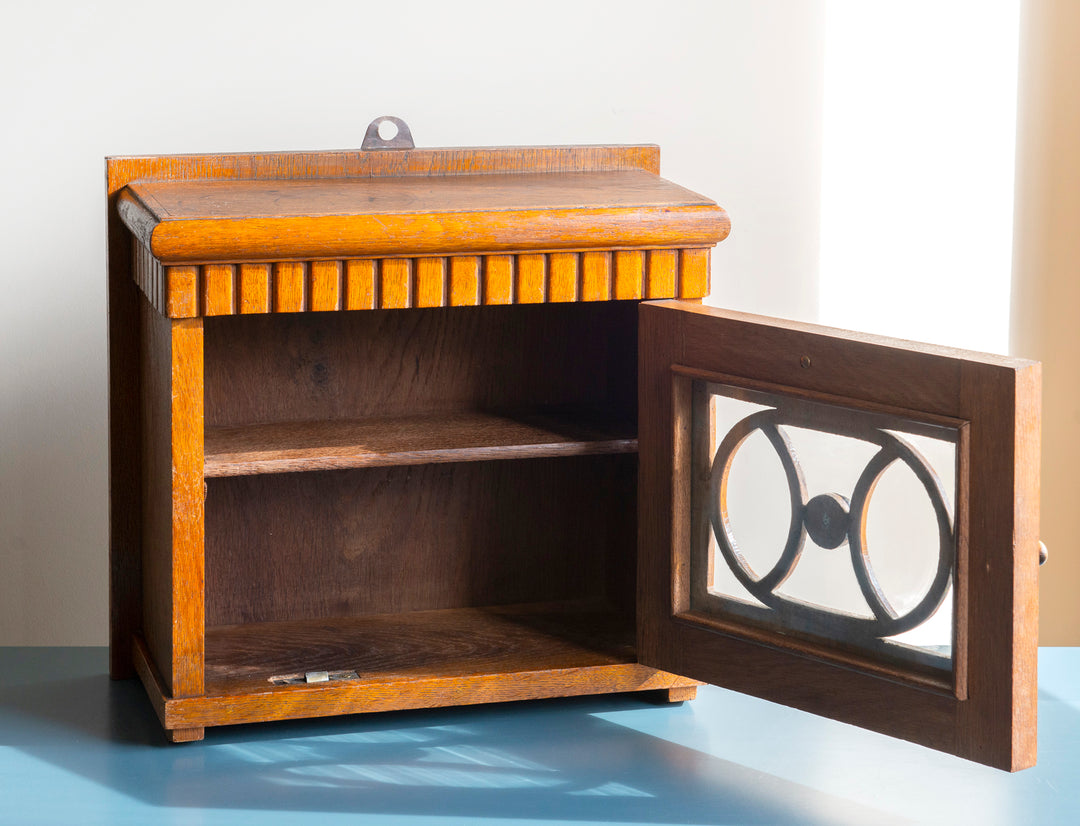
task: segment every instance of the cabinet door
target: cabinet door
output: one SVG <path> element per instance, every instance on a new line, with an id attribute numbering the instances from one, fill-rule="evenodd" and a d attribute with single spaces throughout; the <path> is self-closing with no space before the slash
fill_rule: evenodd
<path id="1" fill-rule="evenodd" d="M 1019 770 L 1035 761 L 1040 367 L 1037 363 L 948 349 L 667 301 L 640 305 L 639 433 L 640 447 L 638 652 L 644 664 L 861 726 L 1004 769 Z"/>

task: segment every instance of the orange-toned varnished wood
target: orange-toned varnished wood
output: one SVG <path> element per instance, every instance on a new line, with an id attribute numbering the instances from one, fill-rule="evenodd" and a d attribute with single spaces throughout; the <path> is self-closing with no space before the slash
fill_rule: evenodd
<path id="1" fill-rule="evenodd" d="M 383 309 L 399 309 L 411 307 L 412 302 L 412 281 L 413 263 L 410 259 L 398 258 L 381 260 L 379 268 L 379 306 Z"/>
<path id="2" fill-rule="evenodd" d="M 727 233 L 726 216 L 710 201 L 659 179 L 653 146 L 113 159 L 109 161 L 111 370 L 141 351 L 138 403 L 113 395 L 113 674 L 124 677 L 134 663 L 173 741 L 200 739 L 204 725 L 308 715 L 626 690 L 683 691 L 696 683 L 634 663 L 632 632 L 635 468 L 635 302 L 645 292 L 653 248 L 672 297 L 701 287 L 701 250 Z M 352 686 L 248 688 L 223 675 L 242 648 L 268 667 L 283 636 L 274 629 L 307 629 L 298 650 L 306 657 L 328 647 L 362 653 L 364 637 L 380 637 L 379 651 L 402 653 Z M 457 633 L 477 653 L 493 641 L 502 653 L 461 657 L 424 654 L 431 641 Z M 120 444 L 120 422 L 143 436 L 133 451 Z M 147 299 L 140 318 L 124 306 L 141 292 Z M 494 607 L 510 601 L 550 606 L 519 611 Z M 603 632 L 616 616 L 621 642 L 612 643 Z M 581 599 L 601 610 L 569 611 Z"/>
<path id="3" fill-rule="evenodd" d="M 130 184 L 118 197 L 120 217 L 159 261 L 169 264 L 350 257 L 542 251 L 605 248 L 710 247 L 728 235 L 728 216 L 714 202 L 645 171 L 598 172 L 278 181 L 225 181 L 198 183 L 143 182 Z"/>
<path id="4" fill-rule="evenodd" d="M 415 263 L 415 295 L 412 305 L 419 308 L 447 306 L 448 301 L 447 264 L 446 259 L 441 257 L 417 259 Z"/>
<path id="5" fill-rule="evenodd" d="M 639 536 L 639 657 L 642 662 L 910 740 L 1000 768 L 1015 770 L 1034 764 L 1037 539 L 1038 364 L 733 313 L 676 302 L 663 302 L 642 307 L 639 341 L 642 363 L 639 380 L 641 486 Z M 901 667 L 876 666 L 732 620 L 686 612 L 689 569 L 690 393 L 673 394 L 679 383 L 672 366 L 735 376 L 746 382 L 767 382 L 801 396 L 933 422 L 938 417 L 964 422 L 967 442 L 957 499 L 958 535 L 955 686 L 933 687 Z"/>
<path id="6" fill-rule="evenodd" d="M 264 312 L 289 312 L 449 306 L 469 306 L 662 298 L 698 299 L 708 294 L 710 283 L 710 250 L 686 249 L 639 251 L 538 253 L 505 255 L 299 261 L 264 264 L 163 266 L 137 243 L 135 277 L 140 289 L 161 313 L 174 318 Z"/>
<path id="7" fill-rule="evenodd" d="M 516 282 L 515 303 L 523 304 L 544 303 L 547 296 L 547 257 L 541 254 L 516 255 L 516 269 L 517 277 Z"/>
<path id="8" fill-rule="evenodd" d="M 241 264 L 239 275 L 239 313 L 263 313 L 270 312 L 272 305 L 271 300 L 270 285 L 271 266 L 266 264 Z"/>
<path id="9" fill-rule="evenodd" d="M 344 262 L 345 276 L 345 310 L 375 309 L 376 305 L 376 299 L 377 285 L 376 281 L 377 269 L 377 262 L 373 260 L 352 260 Z"/>
<path id="10" fill-rule="evenodd" d="M 274 312 L 285 313 L 300 312 L 309 308 L 308 267 L 302 262 L 283 262 L 272 265 L 272 307 Z"/>
<path id="11" fill-rule="evenodd" d="M 203 413 L 202 375 L 203 361 L 203 331 L 201 318 L 175 321 L 161 317 L 144 301 L 141 314 L 142 342 L 142 504 L 142 626 L 147 645 L 172 696 L 194 696 L 203 693 L 204 554 Z"/>
<path id="12" fill-rule="evenodd" d="M 109 443 L 110 673 L 117 678 L 133 676 L 131 641 L 141 626 L 141 501 L 140 440 L 131 435 L 140 432 L 139 305 L 131 231 L 120 220 L 117 205 L 120 191 L 133 181 L 234 181 L 468 175 L 478 174 L 596 172 L 639 170 L 659 174 L 659 148 L 653 145 L 599 146 L 418 149 L 406 151 L 342 151 L 176 155 L 108 158 L 106 163 L 109 337 Z M 172 267 L 162 285 L 153 305 L 172 319 L 200 315 L 196 267 Z M 275 263 L 270 301 L 273 312 L 302 311 L 303 264 Z M 347 261 L 347 310 L 374 307 L 374 261 Z M 241 274 L 241 312 L 244 305 L 245 288 L 255 289 L 250 274 Z M 479 303 L 467 299 L 450 303 Z"/>
<path id="13" fill-rule="evenodd" d="M 449 306 L 475 306 L 481 304 L 480 279 L 480 258 L 476 256 L 455 256 L 449 259 L 449 283 L 446 292 L 449 296 Z"/>
<path id="14" fill-rule="evenodd" d="M 608 692 L 662 690 L 675 692 L 672 702 L 685 697 L 698 683 L 638 665 L 634 655 L 632 618 L 587 605 L 557 604 L 380 615 L 339 621 L 271 623 L 217 627 L 208 630 L 208 686 L 204 698 L 174 699 L 152 681 L 156 675 L 140 647 L 140 669 L 151 677 L 149 691 L 164 726 L 176 729 L 337 714 L 518 700 Z M 318 670 L 356 670 L 358 678 L 316 685 L 275 685 L 270 678 L 317 669 L 310 663 L 322 663 Z"/>
<path id="15" fill-rule="evenodd" d="M 342 291 L 342 277 L 344 268 L 341 261 L 313 261 L 310 270 L 310 309 L 315 312 L 335 311 L 343 308 L 341 299 Z"/>

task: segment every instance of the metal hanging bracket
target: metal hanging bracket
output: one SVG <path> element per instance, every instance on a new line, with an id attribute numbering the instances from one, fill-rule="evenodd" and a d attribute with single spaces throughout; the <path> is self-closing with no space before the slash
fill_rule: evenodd
<path id="1" fill-rule="evenodd" d="M 362 145 L 362 150 L 384 150 L 413 149 L 415 146 L 410 128 L 402 119 L 392 116 L 382 116 L 375 119 L 368 125 Z M 380 128 L 386 122 L 394 125 L 397 131 L 389 138 L 383 138 L 380 134 Z"/>

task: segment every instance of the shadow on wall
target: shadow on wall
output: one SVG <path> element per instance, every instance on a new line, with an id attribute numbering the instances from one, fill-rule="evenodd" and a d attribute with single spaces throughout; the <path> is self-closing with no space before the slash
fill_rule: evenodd
<path id="1" fill-rule="evenodd" d="M 0 579 L 0 643 L 25 645 L 58 643 L 99 644 L 105 640 L 108 581 L 106 460 L 107 454 L 106 411 L 107 383 L 104 359 L 105 307 L 55 303 L 49 315 L 33 313 L 6 329 L 18 350 L 32 347 L 34 352 L 14 353 L 14 361 L 22 367 L 0 401 L 0 546 L 4 575 Z M 76 293 L 89 291 L 86 276 L 30 271 L 24 277 L 68 286 Z"/>

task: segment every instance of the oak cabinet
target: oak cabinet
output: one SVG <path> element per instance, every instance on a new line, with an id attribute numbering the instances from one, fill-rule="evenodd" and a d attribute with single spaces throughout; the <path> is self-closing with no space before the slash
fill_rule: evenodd
<path id="1" fill-rule="evenodd" d="M 140 676 L 171 740 L 200 739 L 206 726 L 324 715 L 623 691 L 662 691 L 670 701 L 689 699 L 702 679 L 845 720 L 1007 769 L 1034 761 L 1038 418 L 1038 365 L 724 312 L 699 305 L 709 289 L 709 249 L 728 234 L 728 217 L 714 202 L 658 177 L 659 151 L 651 146 L 429 149 L 375 147 L 359 152 L 109 158 L 111 642 L 113 676 Z M 890 467 L 921 479 L 936 520 L 931 579 L 896 601 L 866 537 L 870 498 Z M 788 527 L 778 558 L 763 566 L 737 546 L 728 492 L 734 457 L 750 437 L 775 447 L 791 497 L 776 518 Z M 805 430 L 869 443 L 871 456 L 852 493 L 811 490 L 790 440 Z M 839 553 L 851 566 L 866 610 L 818 604 L 796 588 L 804 558 Z M 911 642 L 910 629 L 947 614 L 946 645 Z M 911 444 L 921 439 L 947 446 L 948 483 Z M 718 425 L 727 404 L 750 405 L 734 427 Z"/>

